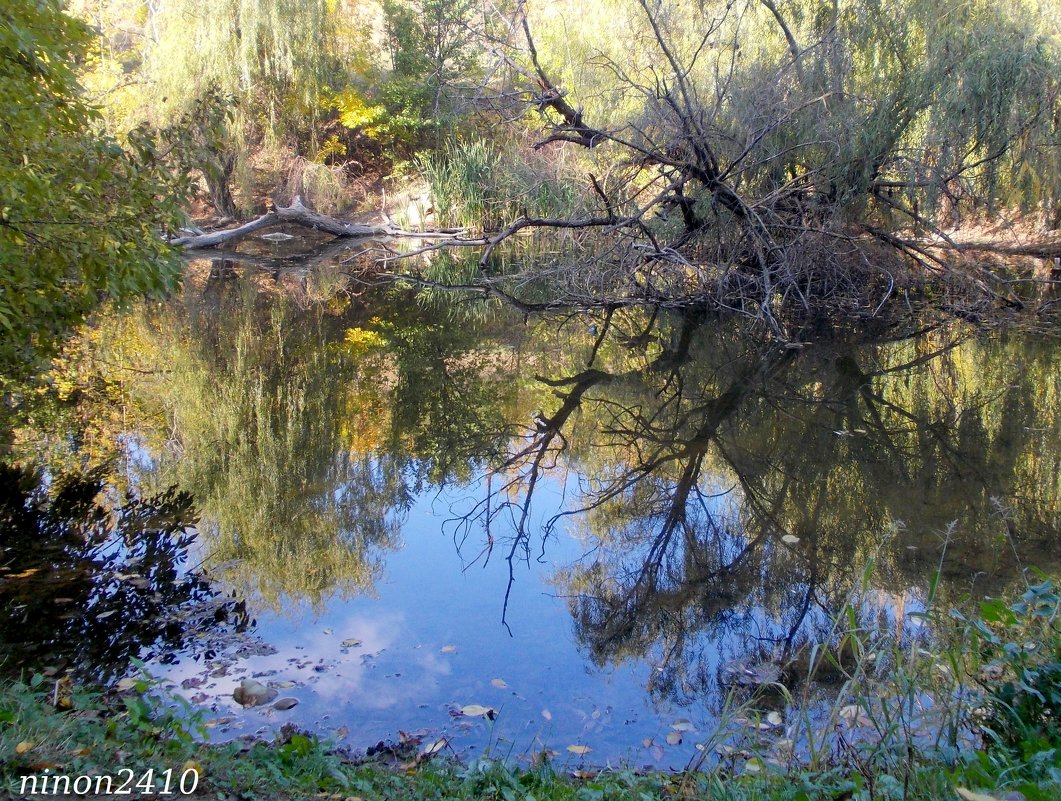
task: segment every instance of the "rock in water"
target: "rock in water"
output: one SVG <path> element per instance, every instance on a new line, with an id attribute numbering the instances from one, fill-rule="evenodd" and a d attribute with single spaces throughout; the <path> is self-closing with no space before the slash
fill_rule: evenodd
<path id="1" fill-rule="evenodd" d="M 275 690 L 267 687 L 259 682 L 252 679 L 244 679 L 239 686 L 233 692 L 233 698 L 244 707 L 252 707 L 265 704 L 273 700 L 279 693 Z"/>

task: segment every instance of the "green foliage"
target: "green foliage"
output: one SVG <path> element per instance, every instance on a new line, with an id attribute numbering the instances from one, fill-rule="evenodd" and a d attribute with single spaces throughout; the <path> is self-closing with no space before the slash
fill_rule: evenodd
<path id="1" fill-rule="evenodd" d="M 982 670 L 991 680 L 988 691 L 989 719 L 985 728 L 1001 746 L 1017 751 L 1026 759 L 1038 752 L 1050 750 L 1061 751 L 1061 601 L 1053 581 L 1047 580 L 1030 587 L 1017 602 L 1007 605 L 999 601 L 985 602 L 981 608 L 981 619 L 974 628 L 982 635 L 981 650 L 986 663 Z"/>
<path id="2" fill-rule="evenodd" d="M 383 0 L 382 4 L 392 64 L 394 80 L 403 86 L 402 94 L 412 94 L 417 83 L 422 85 L 420 112 L 436 116 L 445 109 L 447 89 L 458 81 L 467 81 L 474 78 L 478 61 L 478 43 L 474 41 L 469 24 L 477 5 L 471 0 Z"/>
<path id="3" fill-rule="evenodd" d="M 185 186 L 174 180 L 158 153 L 154 137 L 144 128 L 130 133 L 126 147 L 98 132 L 99 113 L 82 99 L 73 66 L 84 58 L 92 36 L 88 27 L 64 13 L 58 0 L 17 0 L 0 8 L 0 372 L 21 377 L 35 369 L 61 339 L 107 296 L 122 302 L 140 294 L 165 292 L 174 286 L 179 269 L 175 255 L 159 234 L 180 219 L 177 200 Z"/>
<path id="4" fill-rule="evenodd" d="M 452 120 L 454 112 L 453 94 L 456 84 L 476 79 L 480 48 L 469 27 L 476 4 L 467 0 L 385 0 L 382 4 L 383 30 L 390 69 L 371 69 L 371 80 L 358 80 L 358 86 L 346 85 L 331 95 L 327 104 L 336 110 L 344 127 L 361 133 L 380 145 L 390 157 L 408 157 L 424 143 L 433 131 L 438 136 Z"/>

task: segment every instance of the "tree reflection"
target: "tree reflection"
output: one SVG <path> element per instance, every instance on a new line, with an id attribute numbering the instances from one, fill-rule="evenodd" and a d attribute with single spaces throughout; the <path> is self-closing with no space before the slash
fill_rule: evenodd
<path id="1" fill-rule="evenodd" d="M 144 320 L 157 353 L 151 359 L 169 368 L 158 380 L 138 382 L 133 391 L 146 406 L 166 408 L 170 421 L 167 432 L 151 431 L 152 449 L 163 457 L 154 470 L 193 492 L 201 505 L 210 544 L 209 565 L 242 593 L 256 594 L 277 608 L 288 598 L 319 604 L 332 593 L 372 593 L 385 553 L 399 546 L 401 525 L 416 493 L 426 486 L 468 479 L 485 454 L 503 449 L 504 423 L 500 409 L 506 399 L 484 358 L 472 351 L 477 332 L 435 324 L 405 298 L 384 295 L 372 306 L 333 292 L 325 302 L 302 303 L 302 283 L 294 296 L 268 279 L 219 280 L 212 268 L 204 286 L 187 291 L 183 305 Z"/>
<path id="2" fill-rule="evenodd" d="M 150 313 L 133 339 L 143 345 L 129 389 L 143 415 L 139 433 L 155 473 L 190 490 L 201 500 L 210 564 L 244 592 L 255 592 L 279 607 L 287 597 L 322 602 L 331 592 L 370 593 L 388 551 L 398 546 L 403 518 L 418 495 L 454 484 L 476 493 L 456 535 L 464 554 L 509 560 L 510 582 L 502 607 L 506 616 L 517 564 L 537 554 L 563 529 L 584 539 L 587 555 L 558 573 L 554 581 L 569 600 L 577 636 L 599 664 L 653 656 L 652 692 L 681 701 L 705 696 L 731 663 L 790 657 L 848 598 L 864 565 L 875 562 L 873 584 L 886 614 L 896 616 L 943 563 L 942 600 L 1001 590 L 1016 579 L 1029 553 L 1040 566 L 1056 552 L 1061 481 L 1061 372 L 1054 343 L 1019 331 L 979 339 L 955 327 L 872 336 L 831 336 L 799 348 L 762 342 L 733 320 L 616 308 L 598 317 L 522 318 L 451 302 L 427 308 L 405 292 L 342 293 L 300 280 L 290 293 L 277 277 L 217 276 L 191 282 L 182 305 Z"/>
<path id="3" fill-rule="evenodd" d="M 944 330 L 888 341 L 842 343 L 805 349 L 758 347 L 736 326 L 686 319 L 654 331 L 657 348 L 641 354 L 645 334 L 614 331 L 619 349 L 592 344 L 588 367 L 541 380 L 556 393 L 552 413 L 543 412 L 503 464 L 501 487 L 469 516 L 483 523 L 500 508 L 512 510 L 512 530 L 504 555 L 511 562 L 529 554 L 535 531 L 531 507 L 546 471 L 557 465 L 581 476 L 576 501 L 544 522 L 546 533 L 563 520 L 584 534 L 589 555 L 556 579 L 569 598 L 577 635 L 599 664 L 652 653 L 657 663 L 651 690 L 676 701 L 701 696 L 716 684 L 727 660 L 786 659 L 843 604 L 872 556 L 877 563 L 874 585 L 901 602 L 926 584 L 941 558 L 950 595 L 994 591 L 1017 576 L 1021 558 L 1048 558 L 1037 546 L 1058 541 L 1058 377 L 1056 349 L 1017 334 L 980 341 Z"/>
<path id="4" fill-rule="evenodd" d="M 110 491 L 101 471 L 65 474 L 49 487 L 34 472 L 0 464 L 0 542 L 4 550 L 0 570 L 0 642 L 6 671 L 30 667 L 67 670 L 80 675 L 106 678 L 126 672 L 133 658 L 173 660 L 178 650 L 207 631 L 226 625 L 241 631 L 248 623 L 244 603 L 220 598 L 199 573 L 186 567 L 196 519 L 190 495 L 170 489 L 151 497 L 129 497 L 110 509 L 100 496 Z"/>

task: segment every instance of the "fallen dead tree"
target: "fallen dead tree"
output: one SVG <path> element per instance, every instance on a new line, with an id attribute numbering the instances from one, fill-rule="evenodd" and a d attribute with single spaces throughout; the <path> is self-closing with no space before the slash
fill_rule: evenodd
<path id="1" fill-rule="evenodd" d="M 204 233 L 171 238 L 168 243 L 185 249 L 194 250 L 213 248 L 262 229 L 281 224 L 291 224 L 328 233 L 340 238 L 404 237 L 409 238 L 443 238 L 456 236 L 462 233 L 462 229 L 441 229 L 430 231 L 411 231 L 391 225 L 369 225 L 346 222 L 311 210 L 302 203 L 300 198 L 296 196 L 289 207 L 276 207 L 254 220 L 234 228 Z"/>

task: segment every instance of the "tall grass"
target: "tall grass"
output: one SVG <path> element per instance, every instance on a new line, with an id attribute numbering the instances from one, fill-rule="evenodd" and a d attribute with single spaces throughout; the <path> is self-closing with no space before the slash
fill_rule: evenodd
<path id="1" fill-rule="evenodd" d="M 997 791 L 1032 801 L 1061 798 L 1061 601 L 1052 580 L 1031 584 L 1017 601 L 987 600 L 972 617 L 937 605 L 938 570 L 925 594 L 923 611 L 873 619 L 860 610 L 872 572 L 872 562 L 826 636 L 812 645 L 802 673 L 750 690 L 734 689 L 725 700 L 718 729 L 705 743 L 682 783 L 688 792 L 703 787 L 704 773 L 756 776 L 774 788 L 762 798 L 844 797 L 868 801 L 958 798 L 995 801 Z M 824 671 L 841 678 L 835 694 L 825 698 L 813 678 Z"/>
<path id="2" fill-rule="evenodd" d="M 548 160 L 521 153 L 516 145 L 509 147 L 481 141 L 459 141 L 447 142 L 442 148 L 420 159 L 416 165 L 428 185 L 436 220 L 441 225 L 496 231 L 521 216 L 559 217 L 576 214 L 580 201 L 580 191 L 559 177 Z"/>

